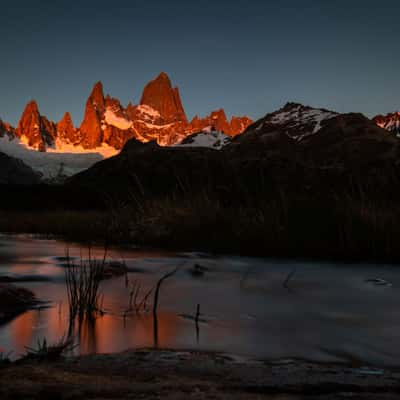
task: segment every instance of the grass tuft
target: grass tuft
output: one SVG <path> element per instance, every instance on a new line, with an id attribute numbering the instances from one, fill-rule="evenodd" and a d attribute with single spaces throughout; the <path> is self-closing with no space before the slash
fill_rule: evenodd
<path id="1" fill-rule="evenodd" d="M 69 306 L 70 320 L 78 317 L 82 320 L 84 316 L 94 317 L 99 313 L 103 313 L 100 301 L 101 297 L 99 291 L 100 282 L 104 278 L 104 274 L 106 263 L 106 249 L 102 260 L 92 259 L 90 251 L 88 260 L 81 259 L 80 264 L 76 264 L 72 262 L 68 252 L 66 257 L 67 261 L 67 266 L 65 269 L 65 279 L 67 290 Z"/>
<path id="2" fill-rule="evenodd" d="M 27 353 L 22 357 L 22 361 L 28 360 L 43 361 L 54 361 L 59 359 L 65 354 L 70 351 L 75 347 L 73 338 L 64 339 L 63 337 L 58 343 L 49 346 L 45 337 L 42 341 L 38 340 L 37 343 L 37 347 L 33 348 L 31 347 L 25 347 Z"/>

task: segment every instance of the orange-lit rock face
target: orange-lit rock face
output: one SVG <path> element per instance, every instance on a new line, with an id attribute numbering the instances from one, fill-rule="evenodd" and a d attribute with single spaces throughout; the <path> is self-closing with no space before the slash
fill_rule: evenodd
<path id="1" fill-rule="evenodd" d="M 191 133 L 198 132 L 206 128 L 211 127 L 216 131 L 222 132 L 230 136 L 235 136 L 245 131 L 248 126 L 252 124 L 252 120 L 247 117 L 232 117 L 231 122 L 228 121 L 224 109 L 219 109 L 221 110 L 213 111 L 209 116 L 200 119 L 198 116 L 195 116 L 187 128 L 187 132 Z"/>
<path id="2" fill-rule="evenodd" d="M 80 135 L 78 130 L 74 127 L 72 119 L 70 113 L 66 112 L 61 120 L 57 124 L 57 138 L 66 143 L 76 144 L 80 142 Z"/>
<path id="3" fill-rule="evenodd" d="M 145 105 L 150 107 L 158 112 L 164 124 L 167 124 L 177 122 L 187 123 L 187 120 L 181 101 L 178 88 L 172 88 L 172 86 L 169 78 L 163 71 L 158 77 L 147 84 L 144 89 L 140 103 L 141 105 Z"/>
<path id="4" fill-rule="evenodd" d="M 400 112 L 394 112 L 396 113 L 391 113 L 384 116 L 383 115 L 379 115 L 373 118 L 373 120 L 375 124 L 382 128 L 394 133 L 395 134 L 399 136 L 400 134 Z"/>
<path id="5" fill-rule="evenodd" d="M 0 119 L 0 137 L 4 137 L 6 135 L 11 139 L 13 138 L 15 134 L 15 130 L 11 125 Z"/>
<path id="6" fill-rule="evenodd" d="M 21 139 L 31 147 L 43 151 L 60 143 L 79 145 L 86 149 L 93 149 L 106 144 L 117 149 L 121 149 L 129 139 L 134 138 L 142 142 L 157 141 L 159 145 L 165 146 L 177 144 L 190 135 L 207 128 L 213 129 L 232 136 L 242 133 L 252 122 L 248 117 L 233 117 L 229 122 L 223 109 L 215 111 L 205 118 L 195 117 L 189 124 L 182 104 L 178 88 L 173 88 L 167 74 L 162 73 L 145 86 L 139 105 L 129 104 L 125 109 L 118 100 L 109 96 L 104 96 L 102 82 L 96 82 L 87 101 L 83 120 L 79 129 L 75 128 L 69 113 L 65 113 L 64 117 L 56 124 L 40 115 L 36 102 L 32 101 L 27 105 L 19 123 L 16 133 Z M 0 125 L 0 135 L 6 130 Z"/>
<path id="7" fill-rule="evenodd" d="M 224 109 L 219 109 L 221 110 L 213 111 L 209 116 L 200 119 L 198 116 L 195 116 L 187 128 L 187 132 L 194 133 L 202 130 L 209 127 L 212 127 L 212 129 L 230 135 L 231 133 L 231 128 L 229 123 L 228 123 L 226 115 Z"/>
<path id="8" fill-rule="evenodd" d="M 251 119 L 246 116 L 242 117 L 232 117 L 232 118 L 230 122 L 230 129 L 231 127 L 230 135 L 232 136 L 236 136 L 244 132 L 253 122 Z"/>
<path id="9" fill-rule="evenodd" d="M 103 88 L 101 82 L 98 82 L 94 87 L 90 96 L 87 100 L 83 122 L 80 127 L 80 134 L 82 138 L 81 144 L 85 148 L 89 149 L 99 147 L 103 141 L 103 133 L 101 127 L 101 120 L 105 105 L 104 101 Z"/>
<path id="10" fill-rule="evenodd" d="M 56 135 L 56 125 L 45 117 L 40 115 L 38 107 L 36 102 L 32 100 L 27 104 L 19 122 L 18 127 L 16 131 L 16 135 L 28 143 L 28 145 L 41 151 L 45 151 L 47 146 L 53 146 Z"/>
<path id="11" fill-rule="evenodd" d="M 123 108 L 118 99 L 107 96 L 105 99 L 105 110 L 102 116 L 101 123 L 101 127 L 103 131 L 103 142 L 117 149 L 121 149 L 128 139 L 134 137 L 134 131 L 132 128 L 133 124 L 130 120 L 127 111 Z"/>

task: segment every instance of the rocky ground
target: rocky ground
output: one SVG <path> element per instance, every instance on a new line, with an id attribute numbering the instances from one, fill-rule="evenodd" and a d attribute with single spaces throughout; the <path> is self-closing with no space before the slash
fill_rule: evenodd
<path id="1" fill-rule="evenodd" d="M 96 355 L 66 359 L 50 363 L 29 361 L 5 365 L 0 371 L 0 398 L 5 399 L 142 399 L 262 399 L 346 399 L 397 399 L 400 395 L 400 370 L 386 370 L 356 366 L 324 365 L 298 361 L 290 361 L 271 364 L 263 361 L 251 360 L 222 354 L 143 349 L 110 355 Z"/>

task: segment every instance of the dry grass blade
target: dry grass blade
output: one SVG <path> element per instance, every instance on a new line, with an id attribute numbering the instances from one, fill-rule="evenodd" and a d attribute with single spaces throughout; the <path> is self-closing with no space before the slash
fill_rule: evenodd
<path id="1" fill-rule="evenodd" d="M 135 279 L 130 285 L 129 292 L 129 303 L 128 307 L 124 312 L 124 316 L 134 311 L 137 314 L 147 311 L 147 301 L 151 294 L 154 290 L 154 286 L 146 292 L 145 291 L 141 298 L 141 293 L 143 288 L 141 282 Z"/>
<path id="2" fill-rule="evenodd" d="M 153 316 L 155 316 L 156 318 L 158 305 L 159 293 L 162 283 L 166 280 L 171 277 L 178 271 L 179 267 L 177 267 L 172 271 L 167 273 L 160 278 L 156 285 L 155 290 L 153 308 Z"/>

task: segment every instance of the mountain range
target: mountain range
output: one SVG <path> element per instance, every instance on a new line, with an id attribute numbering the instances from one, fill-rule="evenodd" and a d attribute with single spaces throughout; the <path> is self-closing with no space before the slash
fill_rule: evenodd
<path id="1" fill-rule="evenodd" d="M 249 117 L 232 117 L 229 121 L 223 109 L 216 110 L 209 115 L 203 118 L 196 116 L 189 122 L 180 98 L 179 89 L 172 86 L 171 82 L 166 73 L 162 73 L 146 85 L 139 104 L 135 105 L 130 103 L 124 108 L 118 99 L 104 95 L 102 82 L 96 82 L 87 101 L 83 120 L 79 128 L 75 128 L 70 114 L 66 112 L 62 119 L 56 123 L 41 115 L 38 105 L 34 99 L 27 104 L 16 128 L 0 120 L 0 136 L 7 134 L 10 138 L 14 136 L 30 148 L 44 152 L 50 149 L 60 151 L 69 151 L 72 145 L 83 152 L 105 146 L 120 150 L 129 139 L 133 138 L 142 142 L 156 140 L 158 144 L 165 146 L 177 144 L 192 134 L 207 129 L 212 129 L 230 136 L 235 136 L 243 132 L 252 122 Z"/>
<path id="2" fill-rule="evenodd" d="M 24 184 L 28 181 L 37 182 L 39 177 L 47 182 L 58 182 L 87 169 L 103 159 L 116 155 L 126 147 L 149 155 L 148 166 L 151 170 L 150 159 L 164 147 L 172 148 L 162 154 L 176 154 L 174 146 L 182 150 L 179 154 L 195 154 L 189 148 L 208 148 L 222 151 L 235 159 L 246 158 L 250 154 L 258 159 L 277 155 L 280 159 L 292 157 L 294 161 L 307 154 L 303 162 L 328 163 L 335 159 L 338 166 L 346 158 L 358 158 L 360 162 L 381 157 L 381 151 L 384 147 L 387 154 L 394 153 L 400 133 L 400 112 L 377 116 L 371 120 L 360 114 L 340 114 L 330 110 L 314 108 L 296 103 L 288 103 L 283 107 L 254 122 L 248 117 L 232 117 L 229 122 L 223 109 L 218 110 L 203 118 L 196 116 L 189 122 L 181 101 L 178 88 L 172 86 L 170 79 L 164 72 L 145 86 L 139 105 L 129 104 L 125 107 L 116 99 L 104 94 L 101 82 L 96 83 L 87 101 L 83 120 L 79 128 L 74 126 L 71 115 L 67 112 L 59 122 L 55 123 L 41 114 L 36 101 L 29 101 L 16 128 L 0 119 L 0 153 L 5 153 L 9 158 L 3 157 L 3 164 L 9 162 L 15 172 L 20 164 L 14 161 L 21 160 L 26 164 L 21 172 Z M 9 182 L 4 166 L 0 181 Z M 140 143 L 152 143 L 141 148 Z M 20 179 L 10 179 L 16 184 Z M 121 153 L 122 158 L 126 156 L 126 151 Z M 13 172 L 14 177 L 20 176 Z M 219 154 L 221 160 L 225 157 Z"/>
<path id="3" fill-rule="evenodd" d="M 341 113 L 291 102 L 248 125 L 243 133 L 234 135 L 228 129 L 221 133 L 218 119 L 204 120 L 191 135 L 181 126 L 194 126 L 187 121 L 176 90 L 170 89 L 167 101 L 155 95 L 164 84 L 165 76 L 156 78 L 156 88 L 145 92 L 144 100 L 152 105 L 139 104 L 135 109 L 140 118 L 128 117 L 129 106 L 123 109 L 111 108 L 112 100 L 103 94 L 101 85 L 97 84 L 88 100 L 84 121 L 79 129 L 74 128 L 69 114 L 56 127 L 57 137 L 42 134 L 52 123 L 41 116 L 34 104 L 29 105 L 29 112 L 16 129 L 4 123 L 0 124 L 0 183 L 3 188 L 0 205 L 9 224 L 2 230 L 51 232 L 94 240 L 107 240 L 139 246 L 168 247 L 193 251 L 215 251 L 300 257 L 337 257 L 355 260 L 400 260 L 396 239 L 400 233 L 398 205 L 400 198 L 400 140 L 398 136 L 399 114 L 395 113 L 370 119 L 359 113 Z M 30 145 L 27 137 L 18 136 L 24 126 L 31 127 L 39 135 L 32 135 Z M 151 125 L 161 124 L 161 114 L 167 127 L 157 130 Z M 98 154 L 99 147 L 110 152 L 107 156 Z M 142 134 L 130 137 L 127 133 L 136 134 L 143 124 Z M 29 213 L 29 217 L 17 216 L 21 210 Z M 60 184 L 42 185 L 43 178 L 49 182 Z M 55 148 L 71 151 L 76 153 L 57 152 Z M 145 121 L 143 111 L 153 120 Z"/>
<path id="4" fill-rule="evenodd" d="M 238 194 L 244 182 L 251 187 L 251 181 L 262 174 L 269 183 L 268 187 L 283 186 L 289 191 L 300 185 L 301 190 L 309 186 L 315 187 L 315 191 L 330 191 L 330 185 L 334 182 L 348 182 L 351 177 L 361 182 L 369 182 L 377 187 L 381 184 L 386 189 L 390 188 L 386 181 L 398 166 L 400 158 L 400 141 L 395 135 L 380 127 L 373 121 L 358 113 L 339 114 L 325 109 L 317 109 L 295 103 L 287 103 L 284 107 L 260 119 L 248 127 L 244 133 L 220 142 L 219 152 L 202 145 L 206 138 L 216 133 L 197 134 L 185 139 L 186 145 L 163 147 L 154 142 L 144 144 L 134 139 L 130 140 L 118 155 L 97 163 L 92 167 L 70 178 L 68 184 L 94 188 L 100 187 L 108 193 L 123 193 L 126 187 L 139 185 L 139 191 L 159 196 L 174 190 L 183 190 L 188 191 L 187 187 L 201 189 L 211 184 L 213 188 L 221 188 L 227 192 L 220 197 L 232 200 L 233 182 L 238 181 Z M 253 189 L 257 191 L 257 183 Z"/>

